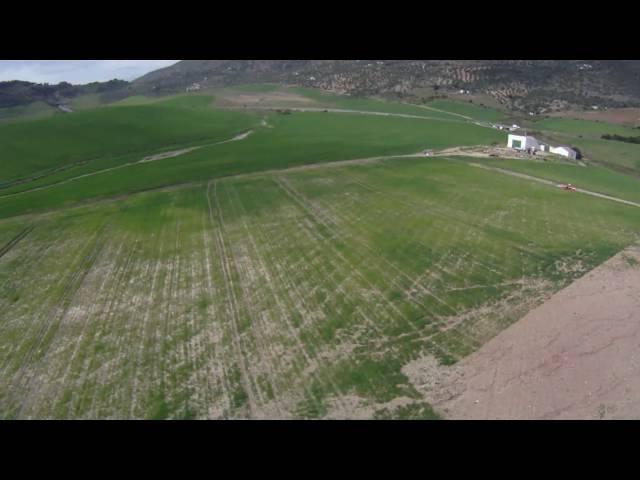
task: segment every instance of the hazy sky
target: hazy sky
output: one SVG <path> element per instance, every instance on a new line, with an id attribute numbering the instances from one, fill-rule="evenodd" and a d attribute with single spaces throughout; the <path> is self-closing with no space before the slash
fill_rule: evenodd
<path id="1" fill-rule="evenodd" d="M 64 81 L 74 84 L 83 84 L 95 81 L 105 81 L 115 79 L 131 80 L 153 70 L 173 64 L 179 60 L 0 60 L 0 81 L 15 80 L 22 80 L 40 83 L 49 83 L 54 84 Z"/>

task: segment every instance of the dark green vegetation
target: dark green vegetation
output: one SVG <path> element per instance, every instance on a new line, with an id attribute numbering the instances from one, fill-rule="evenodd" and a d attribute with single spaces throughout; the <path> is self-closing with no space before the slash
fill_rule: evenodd
<path id="1" fill-rule="evenodd" d="M 504 134 L 443 112 L 442 120 L 331 113 L 241 113 L 211 109 L 212 96 L 189 94 L 138 105 L 105 107 L 49 119 L 7 125 L 8 172 L 4 179 L 44 176 L 0 189 L 0 418 L 321 418 L 438 419 L 408 367 L 434 357 L 444 365 L 456 363 L 561 288 L 638 239 L 639 209 L 472 167 L 464 158 L 396 156 L 424 150 L 504 141 Z M 480 162 L 569 182 L 635 201 L 637 180 L 602 167 L 473 159 Z M 174 157 L 139 162 L 147 156 L 193 146 L 202 147 Z M 244 92 L 274 92 L 254 84 Z M 250 130 L 250 136 L 218 144 Z M 171 189 L 140 192 L 165 185 Z"/>
<path id="2" fill-rule="evenodd" d="M 640 136 L 627 136 L 603 134 L 602 137 L 603 139 L 608 140 L 618 141 L 635 144 L 640 144 Z"/>

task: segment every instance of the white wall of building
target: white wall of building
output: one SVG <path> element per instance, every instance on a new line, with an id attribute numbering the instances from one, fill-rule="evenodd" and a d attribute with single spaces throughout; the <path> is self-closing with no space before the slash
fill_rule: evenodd
<path id="1" fill-rule="evenodd" d="M 521 150 L 525 150 L 529 148 L 538 149 L 539 147 L 539 143 L 534 137 L 528 136 L 509 134 L 508 137 L 508 147 Z M 516 145 L 519 141 L 521 146 L 514 146 L 514 141 Z"/>
<path id="2" fill-rule="evenodd" d="M 548 150 L 552 153 L 556 154 L 572 159 L 576 159 L 576 152 L 568 147 L 561 146 L 559 147 L 552 147 Z"/>

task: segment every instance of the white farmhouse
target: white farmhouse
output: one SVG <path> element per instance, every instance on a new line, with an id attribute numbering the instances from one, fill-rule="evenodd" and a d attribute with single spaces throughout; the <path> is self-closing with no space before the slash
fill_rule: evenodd
<path id="1" fill-rule="evenodd" d="M 563 146 L 554 147 L 550 147 L 549 150 L 552 153 L 556 154 L 575 160 L 577 157 L 577 152 L 571 148 L 567 146 L 561 145 Z"/>
<path id="2" fill-rule="evenodd" d="M 531 136 L 510 134 L 508 136 L 508 147 L 518 150 L 526 150 L 530 149 L 537 150 L 539 149 L 539 143 L 536 138 Z"/>

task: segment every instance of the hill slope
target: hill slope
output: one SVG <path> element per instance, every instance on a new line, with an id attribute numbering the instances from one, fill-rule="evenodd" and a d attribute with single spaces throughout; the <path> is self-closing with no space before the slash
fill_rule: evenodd
<path id="1" fill-rule="evenodd" d="M 404 60 L 187 60 L 147 74 L 133 82 L 132 88 L 160 93 L 180 91 L 195 83 L 204 88 L 248 83 L 271 82 L 313 87 L 345 94 L 360 95 L 387 94 L 416 95 L 416 89 L 428 87 L 436 91 L 452 92 L 462 89 L 491 96 L 504 105 L 519 110 L 532 110 L 540 112 L 565 109 L 575 105 L 583 107 L 594 105 L 613 107 L 640 105 L 640 61 L 583 61 L 457 60 L 450 61 Z"/>

